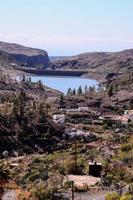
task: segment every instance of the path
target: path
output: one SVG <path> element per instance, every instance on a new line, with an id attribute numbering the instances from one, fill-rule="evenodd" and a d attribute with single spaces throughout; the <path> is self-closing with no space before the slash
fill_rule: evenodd
<path id="1" fill-rule="evenodd" d="M 96 194 L 90 194 L 89 190 L 88 192 L 84 193 L 75 193 L 74 196 L 74 200 L 105 200 L 105 198 L 107 191 L 105 192 L 100 193 L 100 192 Z M 72 195 L 70 189 L 69 191 L 65 191 L 67 192 L 63 194 L 64 197 L 70 199 L 71 200 L 72 198 L 71 197 Z"/>

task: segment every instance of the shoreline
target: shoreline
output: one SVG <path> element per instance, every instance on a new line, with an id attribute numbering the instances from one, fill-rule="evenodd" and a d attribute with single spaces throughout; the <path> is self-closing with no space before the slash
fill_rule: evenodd
<path id="1" fill-rule="evenodd" d="M 106 81 L 106 74 L 100 74 L 92 72 L 86 71 L 80 70 L 82 71 L 76 70 L 78 71 L 74 70 L 69 71 L 71 70 L 44 70 L 28 69 L 15 69 L 11 71 L 15 72 L 16 70 L 17 74 L 17 75 L 21 75 L 21 74 L 23 75 L 24 74 L 28 76 L 28 75 L 35 76 L 39 76 L 60 77 L 58 78 L 63 77 L 78 77 L 86 79 L 96 80 L 97 82 L 101 83 L 105 81 Z"/>

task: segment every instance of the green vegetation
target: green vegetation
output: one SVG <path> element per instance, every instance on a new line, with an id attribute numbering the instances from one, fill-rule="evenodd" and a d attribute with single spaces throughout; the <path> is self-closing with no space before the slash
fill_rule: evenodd
<path id="1" fill-rule="evenodd" d="M 7 165 L 3 162 L 1 162 L 0 165 L 0 200 L 2 198 L 3 194 L 7 184 L 8 184 L 11 178 L 11 174 L 10 170 Z"/>
<path id="2" fill-rule="evenodd" d="M 106 196 L 106 200 L 132 200 L 133 199 L 133 195 L 129 194 L 120 196 L 117 192 L 111 192 L 113 193 L 108 193 Z"/>
<path id="3" fill-rule="evenodd" d="M 20 199 L 25 199 L 24 193 L 26 190 L 30 194 L 32 199 L 45 200 L 51 199 L 55 193 L 62 193 L 65 189 L 70 193 L 70 188 L 74 187 L 75 192 L 85 192 L 97 189 L 99 190 L 107 188 L 116 191 L 106 196 L 106 200 L 128 200 L 132 199 L 133 165 L 133 140 L 132 136 L 133 126 L 132 121 L 125 124 L 119 120 L 115 120 L 109 116 L 106 116 L 106 113 L 119 118 L 124 115 L 124 111 L 128 108 L 132 109 L 133 103 L 131 99 L 123 105 L 119 105 L 116 95 L 119 89 L 118 85 L 115 81 L 109 84 L 106 91 L 101 84 L 98 88 L 85 86 L 84 90 L 81 86 L 76 90 L 69 88 L 67 95 L 60 94 L 56 97 L 51 96 L 48 99 L 48 93 L 46 93 L 46 89 L 40 81 L 37 84 L 33 83 L 29 77 L 23 76 L 20 82 L 10 80 L 8 76 L 1 74 L 0 79 L 0 83 L 1 91 L 7 92 L 1 92 L 0 101 L 0 130 L 1 134 L 0 141 L 0 146 L 1 158 L 3 158 L 2 153 L 6 149 L 9 157 L 6 158 L 7 163 L 13 162 L 9 156 L 19 155 L 20 156 L 26 154 L 24 157 L 18 157 L 18 161 L 14 161 L 16 165 L 12 166 L 9 163 L 9 172 L 5 172 L 1 167 L 1 179 L 8 183 L 8 176 L 11 170 L 13 176 L 13 180 L 17 187 L 19 187 L 22 193 Z M 82 187 L 75 185 L 70 181 L 66 181 L 68 175 L 88 175 L 89 167 L 89 161 L 96 161 L 102 163 L 103 167 L 101 177 L 102 182 L 91 187 L 84 183 Z M 65 124 L 56 124 L 53 119 L 55 114 L 65 114 Z M 127 194 L 121 196 L 122 188 L 129 186 Z M 76 112 L 72 109 L 79 108 L 87 108 L 87 110 Z"/>
<path id="4" fill-rule="evenodd" d="M 115 192 L 111 192 L 113 193 L 108 193 L 106 196 L 106 200 L 119 200 L 120 198 L 119 194 Z"/>

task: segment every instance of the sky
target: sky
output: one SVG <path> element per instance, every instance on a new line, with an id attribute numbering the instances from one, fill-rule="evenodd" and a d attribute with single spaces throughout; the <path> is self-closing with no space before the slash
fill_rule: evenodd
<path id="1" fill-rule="evenodd" d="M 50 56 L 60 56 L 75 55 L 81 53 L 87 52 L 104 51 L 119 51 L 125 49 L 133 48 L 133 0 L 0 0 L 0 41 L 4 41 L 8 42 L 17 43 L 32 47 L 40 48 L 46 50 Z"/>

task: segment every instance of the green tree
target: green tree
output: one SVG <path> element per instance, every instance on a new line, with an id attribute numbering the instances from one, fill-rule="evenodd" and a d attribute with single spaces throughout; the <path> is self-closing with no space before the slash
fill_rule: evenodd
<path id="1" fill-rule="evenodd" d="M 64 97 L 64 95 L 62 93 L 59 100 L 59 104 L 61 108 L 63 108 L 65 104 Z"/>
<path id="2" fill-rule="evenodd" d="M 113 95 L 113 85 L 111 84 L 108 88 L 107 93 L 109 97 L 112 97 Z"/>
<path id="3" fill-rule="evenodd" d="M 102 92 L 103 91 L 103 87 L 101 83 L 99 83 L 97 89 L 98 92 Z"/>
<path id="4" fill-rule="evenodd" d="M 45 103 L 41 102 L 38 106 L 38 113 L 40 121 L 45 121 L 46 119 L 47 114 L 46 107 Z"/>
<path id="5" fill-rule="evenodd" d="M 129 109 L 132 109 L 133 107 L 133 99 L 130 99 L 129 102 L 129 106 L 128 104 Z"/>
<path id="6" fill-rule="evenodd" d="M 36 185 L 32 190 L 31 193 L 32 191 L 32 196 L 38 199 L 39 200 L 50 200 L 51 194 L 51 192 L 49 188 L 48 188 L 46 183 L 42 181 L 41 181 L 37 184 Z"/>
<path id="7" fill-rule="evenodd" d="M 80 85 L 78 89 L 77 88 L 77 93 L 78 95 L 82 95 L 83 94 L 82 87 Z"/>
<path id="8" fill-rule="evenodd" d="M 21 120 L 24 116 L 26 104 L 27 97 L 25 92 L 23 91 L 25 90 L 21 90 L 18 97 L 19 101 L 19 112 L 20 118 Z"/>
<path id="9" fill-rule="evenodd" d="M 88 88 L 86 84 L 85 89 L 85 94 L 88 92 Z"/>
<path id="10" fill-rule="evenodd" d="M 92 91 L 93 93 L 93 89 L 91 85 L 88 90 L 90 94 Z"/>
<path id="11" fill-rule="evenodd" d="M 24 82 L 26 81 L 26 77 L 23 73 L 22 77 L 21 81 L 22 79 L 22 82 Z"/>
<path id="12" fill-rule="evenodd" d="M 67 96 L 71 96 L 72 94 L 72 90 L 73 89 L 69 88 L 68 87 Z"/>
<path id="13" fill-rule="evenodd" d="M 43 85 L 40 79 L 37 84 L 39 89 L 43 89 Z"/>
<path id="14" fill-rule="evenodd" d="M 72 95 L 76 95 L 76 91 L 77 90 L 73 89 Z"/>

